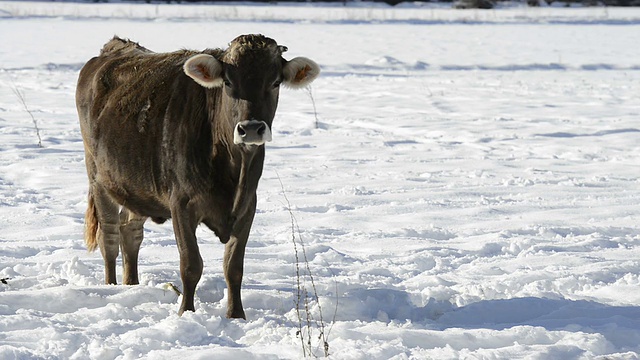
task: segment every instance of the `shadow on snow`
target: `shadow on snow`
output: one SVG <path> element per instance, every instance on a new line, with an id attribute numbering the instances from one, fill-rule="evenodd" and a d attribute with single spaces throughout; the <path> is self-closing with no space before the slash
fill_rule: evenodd
<path id="1" fill-rule="evenodd" d="M 392 320 L 401 321 L 409 320 L 414 323 L 421 323 L 432 329 L 446 330 L 451 328 L 503 330 L 519 326 L 542 327 L 549 331 L 561 331 L 591 333 L 599 333 L 617 348 L 637 349 L 640 342 L 640 306 L 612 306 L 584 300 L 552 299 L 531 297 L 508 299 L 484 300 L 457 308 L 448 301 L 436 301 L 432 297 L 425 306 L 415 306 L 411 300 L 409 293 L 400 290 L 386 289 L 352 289 L 339 306 L 339 313 L 355 315 L 360 320 L 377 320 L 385 322 Z"/>

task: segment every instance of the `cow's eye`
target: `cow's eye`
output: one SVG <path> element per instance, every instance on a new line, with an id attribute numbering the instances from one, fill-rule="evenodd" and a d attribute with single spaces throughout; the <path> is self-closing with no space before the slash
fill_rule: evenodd
<path id="1" fill-rule="evenodd" d="M 228 76 L 226 75 L 228 74 L 224 74 L 222 77 L 224 86 L 226 87 L 230 87 L 232 86 L 232 82 L 230 81 Z"/>
<path id="2" fill-rule="evenodd" d="M 278 80 L 273 83 L 273 88 L 277 88 L 281 85 L 282 81 L 280 80 Z"/>

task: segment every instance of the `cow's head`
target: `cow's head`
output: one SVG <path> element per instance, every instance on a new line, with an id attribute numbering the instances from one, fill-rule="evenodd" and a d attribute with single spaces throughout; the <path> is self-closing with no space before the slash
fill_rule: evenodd
<path id="1" fill-rule="evenodd" d="M 233 40 L 225 51 L 218 57 L 207 54 L 198 54 L 188 59 L 184 65 L 185 73 L 203 87 L 210 88 L 223 87 L 222 94 L 223 107 L 233 122 L 233 140 L 235 144 L 254 145 L 261 145 L 271 140 L 271 128 L 278 101 L 280 85 L 282 84 L 291 88 L 303 88 L 312 82 L 319 74 L 320 70 L 318 65 L 308 58 L 298 57 L 288 61 L 281 56 L 288 48 L 278 45 L 273 39 L 260 35 L 242 35 Z"/>

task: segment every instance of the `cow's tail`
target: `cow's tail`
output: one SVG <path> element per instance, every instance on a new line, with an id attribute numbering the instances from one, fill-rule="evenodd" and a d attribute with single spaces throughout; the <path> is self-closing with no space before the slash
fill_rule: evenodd
<path id="1" fill-rule="evenodd" d="M 93 192 L 89 189 L 88 198 L 88 206 L 85 215 L 85 223 L 84 236 L 86 245 L 89 252 L 95 251 L 98 246 L 97 239 L 97 233 L 99 226 L 98 218 L 94 200 Z"/>

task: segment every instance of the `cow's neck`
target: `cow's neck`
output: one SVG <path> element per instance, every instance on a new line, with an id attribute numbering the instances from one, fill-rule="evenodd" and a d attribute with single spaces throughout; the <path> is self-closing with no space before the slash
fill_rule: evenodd
<path id="1" fill-rule="evenodd" d="M 230 118 L 234 115 L 228 105 L 223 103 L 225 100 L 221 90 L 208 92 L 208 101 L 214 101 L 221 106 L 208 108 L 215 109 L 210 115 L 213 145 L 211 154 L 213 163 L 224 163 L 229 172 L 230 185 L 234 186 L 232 204 L 232 218 L 240 218 L 246 211 L 256 192 L 264 161 L 264 146 L 248 146 L 234 144 L 233 139 L 234 126 Z"/>

